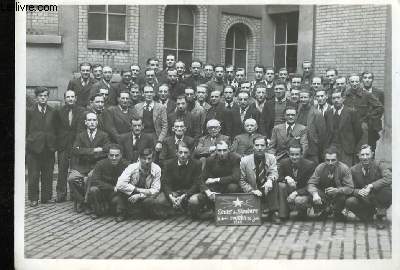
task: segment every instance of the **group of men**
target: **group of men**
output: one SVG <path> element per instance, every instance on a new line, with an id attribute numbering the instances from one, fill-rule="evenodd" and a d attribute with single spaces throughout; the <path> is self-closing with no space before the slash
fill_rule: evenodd
<path id="1" fill-rule="evenodd" d="M 383 112 L 383 92 L 372 86 L 374 77 L 370 71 L 341 78 L 335 68 L 328 68 L 324 77 L 313 75 L 311 61 L 303 61 L 303 74 L 288 75 L 288 69 L 280 68 L 277 78 L 273 67 L 254 66 L 255 79 L 251 81 L 246 80 L 245 69 L 228 66 L 206 64 L 194 59 L 187 75 L 183 61 L 175 61 L 174 55 L 167 55 L 164 70 L 159 70 L 159 60 L 148 58 L 146 70 L 141 74 L 140 66 L 135 64 L 120 72 L 121 80 L 114 83 L 112 67 L 84 63 L 80 64 L 80 78 L 70 80 L 64 96 L 65 105 L 55 110 L 47 105 L 49 90 L 45 87 L 35 88 L 36 102 L 27 110 L 26 143 L 28 171 L 28 197 L 30 206 L 35 207 L 39 200 L 39 179 L 41 183 L 40 203 L 52 202 L 52 180 L 56 151 L 58 162 L 57 194 L 55 202 L 66 201 L 68 182 L 75 211 L 90 214 L 94 218 L 114 212 L 117 222 L 124 220 L 130 212 L 161 218 L 182 213 L 198 218 L 212 215 L 216 193 L 252 193 L 261 198 L 264 214 L 276 224 L 288 219 L 292 210 L 296 210 L 298 219 L 307 219 L 311 207 L 321 220 L 331 215 L 338 220 L 346 220 L 342 212 L 345 208 L 364 221 L 372 221 L 375 214 L 378 226 L 382 227 L 386 210 L 391 204 L 391 170 L 374 161 L 374 153 L 382 126 L 381 119 Z"/>

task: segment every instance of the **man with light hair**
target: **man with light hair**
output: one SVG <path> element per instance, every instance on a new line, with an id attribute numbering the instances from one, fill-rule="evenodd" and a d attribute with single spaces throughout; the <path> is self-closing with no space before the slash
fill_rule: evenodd
<path id="1" fill-rule="evenodd" d="M 257 123 L 255 119 L 251 118 L 244 120 L 244 125 L 245 133 L 240 134 L 235 137 L 232 144 L 231 150 L 236 153 L 243 157 L 247 155 L 252 154 L 253 150 L 253 139 L 259 137 L 263 136 L 262 135 L 256 132 L 258 127 L 257 128 Z"/>

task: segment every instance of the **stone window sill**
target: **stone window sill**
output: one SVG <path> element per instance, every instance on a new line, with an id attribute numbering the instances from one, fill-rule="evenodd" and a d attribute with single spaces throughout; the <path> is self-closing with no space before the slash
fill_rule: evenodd
<path id="1" fill-rule="evenodd" d="M 119 50 L 128 51 L 129 49 L 129 47 L 127 43 L 126 42 L 110 41 L 104 41 L 92 40 L 88 40 L 88 46 L 86 46 L 90 49 L 96 49 L 115 50 Z"/>
<path id="2" fill-rule="evenodd" d="M 62 36 L 58 35 L 29 35 L 29 33 L 26 37 L 26 42 L 29 44 L 42 44 L 55 45 L 55 46 L 63 44 L 62 43 Z"/>

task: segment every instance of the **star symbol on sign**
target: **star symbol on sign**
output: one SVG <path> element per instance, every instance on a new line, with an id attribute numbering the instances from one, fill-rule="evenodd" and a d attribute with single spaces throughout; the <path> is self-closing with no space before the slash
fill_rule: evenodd
<path id="1" fill-rule="evenodd" d="M 238 196 L 234 202 L 233 200 L 233 205 L 236 207 L 241 207 L 243 202 L 244 201 L 239 200 Z"/>

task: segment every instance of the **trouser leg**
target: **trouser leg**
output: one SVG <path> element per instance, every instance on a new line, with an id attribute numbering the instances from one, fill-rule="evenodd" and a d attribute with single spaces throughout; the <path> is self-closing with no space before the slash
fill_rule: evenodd
<path id="1" fill-rule="evenodd" d="M 47 152 L 42 154 L 40 158 L 42 159 L 40 160 L 41 166 L 41 201 L 44 202 L 51 200 L 52 196 L 53 188 L 53 174 L 54 170 L 55 156 L 54 152 Z"/>
<path id="2" fill-rule="evenodd" d="M 128 199 L 127 195 L 124 194 L 119 192 L 116 192 L 113 196 L 112 200 L 112 204 L 115 209 L 116 215 L 126 215 L 127 209 L 127 203 L 128 205 L 127 197 Z"/>
<path id="3" fill-rule="evenodd" d="M 60 197 L 66 197 L 67 193 L 67 181 L 69 165 L 70 158 L 70 154 L 66 151 L 60 151 L 56 154 L 58 154 L 58 175 L 56 188 L 57 194 Z"/>
<path id="4" fill-rule="evenodd" d="M 68 177 L 68 181 L 71 193 L 71 196 L 73 200 L 79 202 L 79 203 L 83 203 L 85 198 L 85 190 L 84 175 L 83 175 L 79 172 L 75 170 L 72 170 L 69 175 Z"/>
<path id="5" fill-rule="evenodd" d="M 295 200 L 294 201 L 294 209 L 298 211 L 299 212 L 306 212 L 309 207 L 311 207 L 311 201 L 310 196 L 304 195 L 300 195 L 302 196 L 296 196 Z"/>
<path id="6" fill-rule="evenodd" d="M 288 218 L 290 213 L 289 203 L 288 203 L 287 199 L 289 195 L 294 189 L 288 186 L 287 183 L 280 182 L 278 183 L 279 189 L 279 217 L 284 218 Z"/>
<path id="7" fill-rule="evenodd" d="M 277 181 L 274 181 L 273 183 L 273 187 L 266 195 L 263 191 L 262 203 L 263 207 L 263 210 L 271 212 L 274 212 L 279 210 L 279 185 Z"/>
<path id="8" fill-rule="evenodd" d="M 346 199 L 345 204 L 346 209 L 350 210 L 352 212 L 359 218 L 364 221 L 368 221 L 369 219 L 370 221 L 373 216 L 374 212 L 372 205 L 368 203 L 364 200 L 355 196 L 351 196 Z"/>
<path id="9" fill-rule="evenodd" d="M 39 183 L 40 171 L 39 156 L 34 154 L 28 154 L 27 160 L 28 174 L 28 199 L 31 201 L 37 201 L 39 198 Z"/>

